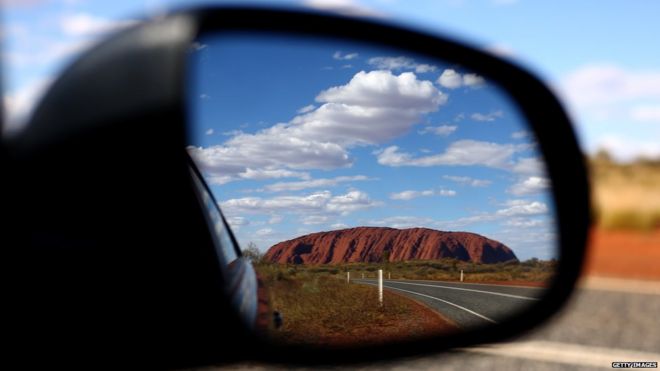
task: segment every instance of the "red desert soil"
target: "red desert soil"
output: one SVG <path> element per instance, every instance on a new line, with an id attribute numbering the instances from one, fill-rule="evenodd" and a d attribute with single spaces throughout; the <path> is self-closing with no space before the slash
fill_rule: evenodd
<path id="1" fill-rule="evenodd" d="M 386 295 L 392 295 L 403 298 L 408 304 L 410 311 L 404 320 L 400 319 L 376 326 L 360 327 L 355 327 L 349 332 L 343 334 L 331 333 L 318 333 L 317 336 L 318 345 L 341 347 L 345 346 L 352 347 L 356 346 L 356 339 L 360 339 L 361 345 L 374 345 L 382 343 L 390 343 L 394 339 L 409 340 L 415 338 L 420 338 L 436 336 L 439 334 L 448 334 L 454 332 L 459 329 L 457 325 L 434 310 L 425 305 L 391 290 L 385 289 Z"/>
<path id="2" fill-rule="evenodd" d="M 591 235 L 591 239 L 587 253 L 587 260 L 583 271 L 585 275 L 635 279 L 660 280 L 660 229 L 645 232 L 593 229 Z"/>

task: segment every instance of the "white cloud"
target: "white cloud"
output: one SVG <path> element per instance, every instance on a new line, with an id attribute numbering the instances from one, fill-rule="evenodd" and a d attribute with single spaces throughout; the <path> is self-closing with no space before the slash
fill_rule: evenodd
<path id="1" fill-rule="evenodd" d="M 302 107 L 299 109 L 297 111 L 298 114 L 303 114 L 312 111 L 316 108 L 316 106 L 312 104 Z"/>
<path id="2" fill-rule="evenodd" d="M 340 60 L 350 60 L 354 59 L 358 57 L 358 53 L 343 53 L 340 51 L 336 51 L 333 55 L 333 59 Z"/>
<path id="3" fill-rule="evenodd" d="M 529 228 L 543 226 L 547 223 L 539 219 L 524 218 L 520 217 L 516 217 L 505 221 L 504 225 L 519 228 Z"/>
<path id="4" fill-rule="evenodd" d="M 424 190 L 422 191 L 408 190 L 396 193 L 391 193 L 389 197 L 394 200 L 409 200 L 420 197 L 436 196 L 451 197 L 456 196 L 456 191 L 444 189 L 438 190 Z"/>
<path id="5" fill-rule="evenodd" d="M 306 216 L 301 219 L 302 224 L 307 225 L 312 225 L 323 224 L 329 221 L 330 217 L 322 215 L 309 215 L 311 216 Z"/>
<path id="6" fill-rule="evenodd" d="M 211 128 L 209 129 L 205 132 L 205 135 L 212 135 L 214 133 L 214 129 Z"/>
<path id="7" fill-rule="evenodd" d="M 206 175 L 224 183 L 242 179 L 251 179 L 245 173 L 259 171 L 274 177 L 305 177 L 302 173 L 290 170 L 315 169 L 333 169 L 350 166 L 352 162 L 348 154 L 348 148 L 358 145 L 376 144 L 394 139 L 408 132 L 413 125 L 419 122 L 421 115 L 435 111 L 446 102 L 447 97 L 435 88 L 430 81 L 418 80 L 414 73 L 408 72 L 394 75 L 389 71 L 360 71 L 347 84 L 330 88 L 319 93 L 315 100 L 322 103 L 320 107 L 296 117 L 288 123 L 280 123 L 252 134 L 240 133 L 234 136 L 223 144 L 204 148 L 189 147 L 189 152 Z"/>
<path id="8" fill-rule="evenodd" d="M 456 230 L 464 228 L 467 226 L 479 223 L 500 221 L 507 226 L 517 222 L 521 223 L 531 217 L 544 215 L 548 212 L 548 208 L 544 203 L 535 201 L 515 200 L 511 200 L 508 207 L 492 212 L 483 212 L 473 215 L 452 220 L 447 220 L 441 221 L 426 217 L 408 216 L 397 216 L 368 221 L 371 225 L 382 226 L 387 226 L 395 228 L 425 227 L 446 230 Z M 532 227 L 529 222 L 525 227 Z"/>
<path id="9" fill-rule="evenodd" d="M 410 200 L 418 197 L 427 196 L 433 196 L 435 191 L 431 190 L 418 191 L 410 190 L 390 194 L 390 199 L 397 200 Z"/>
<path id="10" fill-rule="evenodd" d="M 314 215 L 336 214 L 346 215 L 352 212 L 375 207 L 381 205 L 381 203 L 370 198 L 367 193 L 357 190 L 351 190 L 345 194 L 334 196 L 328 191 L 323 191 L 301 196 L 280 196 L 271 198 L 251 197 L 232 199 L 220 203 L 222 210 L 229 215 L 235 215 L 243 213 L 270 214 L 281 212 L 286 212 L 299 214 Z"/>
<path id="11" fill-rule="evenodd" d="M 502 216 L 513 216 L 532 215 L 536 215 L 543 214 L 547 213 L 548 209 L 546 204 L 538 201 L 532 201 L 527 203 L 521 202 L 504 209 L 497 210 L 495 215 Z"/>
<path id="12" fill-rule="evenodd" d="M 638 106 L 631 108 L 630 115 L 634 120 L 642 122 L 660 123 L 660 105 L 656 105 L 652 106 Z"/>
<path id="13" fill-rule="evenodd" d="M 347 224 L 341 223 L 336 223 L 329 226 L 333 229 L 345 229 L 349 227 Z"/>
<path id="14" fill-rule="evenodd" d="M 570 101 L 580 106 L 601 106 L 639 99 L 660 99 L 660 71 L 630 71 L 614 65 L 599 64 L 583 66 L 570 73 L 563 79 L 561 87 L 563 91 L 568 97 Z"/>
<path id="15" fill-rule="evenodd" d="M 489 185 L 493 182 L 489 180 L 477 179 L 465 176 L 454 176 L 446 175 L 442 178 L 461 184 L 468 185 L 474 187 L 484 187 Z"/>
<path id="16" fill-rule="evenodd" d="M 256 231 L 256 235 L 263 238 L 264 237 L 272 236 L 274 234 L 274 230 L 271 228 L 264 228 Z"/>
<path id="17" fill-rule="evenodd" d="M 451 89 L 455 89 L 464 86 L 477 88 L 485 83 L 484 78 L 476 74 L 472 73 L 461 74 L 453 69 L 445 69 L 439 77 L 436 82 L 440 85 L 446 88 Z"/>
<path id="18" fill-rule="evenodd" d="M 328 11 L 350 16 L 375 17 L 381 18 L 386 16 L 380 11 L 370 7 L 368 7 L 355 0 L 303 0 L 301 5 L 324 11 Z"/>
<path id="19" fill-rule="evenodd" d="M 243 217 L 237 216 L 233 216 L 235 217 L 230 217 L 226 218 L 227 222 L 231 227 L 232 229 L 236 230 L 240 229 L 240 227 L 250 224 L 249 220 Z"/>
<path id="20" fill-rule="evenodd" d="M 442 125 L 438 126 L 427 126 L 417 132 L 420 134 L 432 133 L 436 135 L 445 137 L 448 136 L 457 130 L 458 127 L 454 125 Z"/>
<path id="21" fill-rule="evenodd" d="M 344 182 L 361 181 L 371 180 L 367 176 L 361 175 L 354 176 L 340 176 L 333 178 L 326 178 L 312 179 L 295 182 L 280 182 L 264 186 L 266 190 L 274 192 L 289 191 L 296 191 L 311 188 L 323 188 L 332 187 Z"/>
<path id="22" fill-rule="evenodd" d="M 542 159 L 534 157 L 528 158 L 522 158 L 517 161 L 513 166 L 511 170 L 516 173 L 520 174 L 533 175 L 541 175 L 545 174 L 545 164 Z"/>
<path id="23" fill-rule="evenodd" d="M 550 188 L 550 181 L 548 178 L 536 176 L 532 176 L 520 180 L 509 188 L 507 192 L 517 195 L 523 195 L 534 194 L 542 192 Z"/>
<path id="24" fill-rule="evenodd" d="M 504 116 L 504 115 L 503 111 L 500 110 L 494 111 L 485 114 L 481 113 L 474 113 L 469 116 L 473 120 L 483 122 L 490 122 L 494 121 L 498 118 L 500 118 Z"/>
<path id="25" fill-rule="evenodd" d="M 489 142 L 470 140 L 460 140 L 450 144 L 443 153 L 428 156 L 416 157 L 408 153 L 400 152 L 398 146 L 390 146 L 381 151 L 376 152 L 378 162 L 382 165 L 398 167 L 399 166 L 415 166 L 422 167 L 446 165 L 449 166 L 467 166 L 478 165 L 499 168 L 506 168 L 511 166 L 511 157 L 518 150 L 517 147 L 511 144 L 500 144 Z"/>
<path id="26" fill-rule="evenodd" d="M 384 70 L 398 71 L 399 70 L 411 70 L 420 73 L 434 72 L 438 67 L 427 64 L 421 64 L 416 62 L 411 58 L 400 56 L 396 57 L 374 57 L 369 59 L 367 63 L 379 69 Z"/>
<path id="27" fill-rule="evenodd" d="M 60 21 L 60 26 L 64 34 L 71 36 L 93 36 L 110 32 L 133 25 L 137 21 L 129 20 L 113 20 L 97 17 L 97 16 L 85 13 L 77 13 L 73 14 L 68 14 L 62 17 Z"/>
<path id="28" fill-rule="evenodd" d="M 482 77 L 476 74 L 472 73 L 468 73 L 463 75 L 463 83 L 465 86 L 472 87 L 477 87 L 482 85 L 485 83 L 485 79 Z"/>
<path id="29" fill-rule="evenodd" d="M 512 139 L 524 139 L 529 137 L 530 135 L 531 134 L 527 131 L 523 130 L 521 131 L 517 131 L 512 133 L 511 136 Z"/>
<path id="30" fill-rule="evenodd" d="M 367 193 L 357 190 L 353 190 L 344 195 L 336 196 L 330 199 L 326 206 L 328 211 L 340 213 L 343 216 L 355 211 L 367 209 L 381 205 L 381 203 L 370 199 Z"/>
<path id="31" fill-rule="evenodd" d="M 437 83 L 446 88 L 450 89 L 454 89 L 462 86 L 462 79 L 461 74 L 452 69 L 445 69 L 442 74 L 438 77 Z"/>
<path id="32" fill-rule="evenodd" d="M 278 224 L 283 221 L 284 218 L 280 215 L 275 214 L 273 215 L 272 215 L 268 221 L 268 224 Z"/>

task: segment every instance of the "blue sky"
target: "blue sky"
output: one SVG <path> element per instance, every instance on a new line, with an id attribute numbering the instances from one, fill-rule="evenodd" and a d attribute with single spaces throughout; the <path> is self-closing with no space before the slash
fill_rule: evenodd
<path id="1" fill-rule="evenodd" d="M 445 61 L 429 60 L 399 51 L 336 41 L 236 34 L 200 39 L 192 56 L 190 105 L 192 142 L 189 150 L 200 167 L 241 243 L 254 242 L 262 249 L 306 233 L 360 226 L 417 227 L 476 232 L 506 243 L 523 259 L 534 257 L 548 259 L 556 254 L 551 200 L 542 161 L 526 125 L 506 95 L 478 75 Z"/>
<path id="2" fill-rule="evenodd" d="M 618 160 L 627 161 L 639 156 L 660 157 L 660 48 L 656 47 L 660 26 L 655 15 L 660 13 L 660 3 L 648 1 L 627 2 L 614 0 L 562 1 L 498 0 L 280 0 L 249 1 L 249 3 L 302 6 L 376 17 L 433 32 L 444 32 L 521 63 L 534 71 L 556 90 L 571 112 L 584 150 L 591 153 L 600 148 L 607 148 Z M 39 95 L 68 61 L 98 39 L 140 17 L 154 17 L 169 8 L 205 3 L 228 3 L 227 1 L 135 0 L 4 0 L 4 24 L 5 102 L 10 119 L 9 131 L 19 128 Z"/>
<path id="3" fill-rule="evenodd" d="M 609 0 L 539 2 L 527 0 L 439 0 L 417 1 L 389 0 L 264 0 L 251 3 L 299 6 L 378 18 L 438 33 L 448 33 L 475 46 L 520 63 L 538 74 L 563 100 L 574 119 L 583 150 L 592 154 L 597 148 L 607 148 L 618 160 L 627 161 L 639 156 L 660 157 L 660 48 L 656 48 L 660 27 L 655 15 L 660 14 L 660 2 L 628 2 Z M 3 0 L 3 33 L 4 101 L 9 124 L 6 129 L 9 133 L 19 131 L 39 96 L 66 64 L 99 39 L 134 22 L 140 17 L 156 17 L 168 8 L 211 2 L 152 0 L 139 1 L 59 0 Z M 307 173 L 308 179 L 332 179 L 343 176 L 364 176 L 384 179 L 397 172 L 436 171 L 434 167 L 379 166 L 386 174 L 379 174 L 376 166 L 364 167 L 367 159 L 379 158 L 372 153 L 396 145 L 398 151 L 382 152 L 414 162 L 425 156 L 425 149 L 441 153 L 452 140 L 463 138 L 479 139 L 480 131 L 469 132 L 466 119 L 455 125 L 450 121 L 452 113 L 457 115 L 461 108 L 456 92 L 443 90 L 433 81 L 436 87 L 449 95 L 449 100 L 437 112 L 420 113 L 420 120 L 409 131 L 415 138 L 403 136 L 380 141 L 376 144 L 339 146 L 353 162 L 341 175 L 339 170 L 289 169 L 291 175 Z M 435 175 L 463 177 L 463 183 L 444 178 L 434 184 L 434 193 L 442 188 L 457 191 L 454 197 L 422 196 L 408 201 L 421 203 L 430 199 L 467 204 L 472 197 L 480 197 L 488 188 L 496 199 L 484 209 L 463 209 L 452 215 L 434 215 L 443 219 L 458 218 L 521 206 L 507 189 L 521 179 L 506 177 L 501 169 L 473 169 L 474 173 L 460 174 L 459 167 L 450 167 Z M 285 93 L 278 105 L 265 103 L 260 109 L 232 113 L 245 117 L 236 129 L 255 135 L 260 121 L 263 126 L 288 122 L 301 115 L 295 111 L 307 105 L 321 106 L 314 98 L 329 87 L 347 85 L 353 75 L 339 69 L 326 71 L 308 86 L 296 86 L 296 97 Z M 398 205 L 388 196 L 394 189 L 380 189 L 375 180 L 341 180 L 332 188 L 295 191 L 292 195 L 308 195 L 314 192 L 330 191 L 333 197 L 347 195 L 353 188 L 368 193 L 371 199 L 391 205 Z M 247 180 L 226 182 L 228 197 L 239 199 L 238 188 L 257 189 L 271 183 L 301 181 L 306 179 L 294 177 L 290 179 L 271 179 L 260 185 Z M 447 138 L 428 132 L 423 135 L 416 133 L 428 126 L 437 127 L 458 126 Z M 214 136 L 200 139 L 199 145 L 206 147 L 221 144 L 232 136 L 223 136 L 219 128 Z M 483 132 L 493 142 L 501 144 L 516 143 L 513 139 Z M 466 178 L 491 180 L 489 187 L 472 187 Z M 346 223 L 368 218 L 368 209 L 351 214 Z M 398 176 L 400 190 L 413 190 L 413 184 L 405 184 L 406 177 Z M 435 76 L 415 73 L 418 79 L 435 80 Z M 474 226 L 490 233 L 495 224 Z M 505 124 L 511 113 L 503 108 L 505 115 L 497 124 Z M 328 57 L 319 51 L 315 64 Z M 369 51 L 364 49 L 361 61 L 365 61 Z M 472 100 L 480 92 L 468 91 Z M 436 147 L 431 147 L 430 138 L 437 140 Z M 528 201 L 541 196 L 526 196 Z M 394 77 L 405 71 L 393 71 Z M 256 118 L 263 113 L 269 117 Z"/>

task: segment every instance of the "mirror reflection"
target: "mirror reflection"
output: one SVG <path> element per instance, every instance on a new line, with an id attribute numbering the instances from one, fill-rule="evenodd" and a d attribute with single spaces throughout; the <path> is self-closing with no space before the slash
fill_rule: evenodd
<path id="1" fill-rule="evenodd" d="M 269 34 L 226 33 L 206 36 L 192 45 L 190 56 L 190 145 L 187 149 L 212 191 L 246 258 L 251 259 L 266 289 L 272 320 L 265 332 L 276 341 L 327 346 L 351 346 L 437 335 L 490 325 L 514 317 L 542 296 L 554 273 L 558 254 L 550 179 L 545 175 L 544 162 L 528 125 L 506 93 L 478 73 L 449 62 L 382 47 L 342 41 Z"/>

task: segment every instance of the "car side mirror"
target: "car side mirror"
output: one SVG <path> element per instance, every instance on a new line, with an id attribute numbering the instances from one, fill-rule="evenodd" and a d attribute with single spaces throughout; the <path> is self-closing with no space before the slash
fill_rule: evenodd
<path id="1" fill-rule="evenodd" d="M 65 299 L 30 328 L 51 338 L 66 318 L 67 330 L 103 345 L 120 332 L 126 339 L 113 356 L 142 354 L 143 362 L 160 356 L 159 365 L 194 365 L 248 359 L 306 364 L 371 361 L 440 351 L 512 337 L 543 322 L 560 309 L 573 290 L 581 268 L 589 224 L 589 197 L 586 170 L 570 121 L 556 98 L 538 79 L 517 65 L 449 39 L 375 21 L 296 11 L 221 6 L 180 12 L 124 30 L 91 50 L 64 72 L 45 96 L 24 132 L 7 142 L 17 197 L 5 211 L 16 216 L 16 227 L 7 240 L 22 248 L 19 261 L 27 279 L 16 288 L 37 293 L 21 301 L 22 323 L 57 296 Z M 360 333 L 345 308 L 353 301 L 361 315 L 373 315 Z M 378 332 L 380 326 L 396 327 L 398 336 L 364 336 Z M 323 305 L 335 305 L 338 314 L 321 320 Z M 37 177 L 53 179 L 48 189 L 38 193 Z M 344 301 L 331 299 L 328 290 L 346 290 Z M 41 206 L 48 224 L 26 211 Z M 92 202 L 97 194 L 108 196 L 100 208 Z M 108 352 L 98 345 L 89 354 L 102 357 Z M 355 336 L 330 336 L 355 330 Z M 66 346 L 87 346 L 81 340 Z"/>

